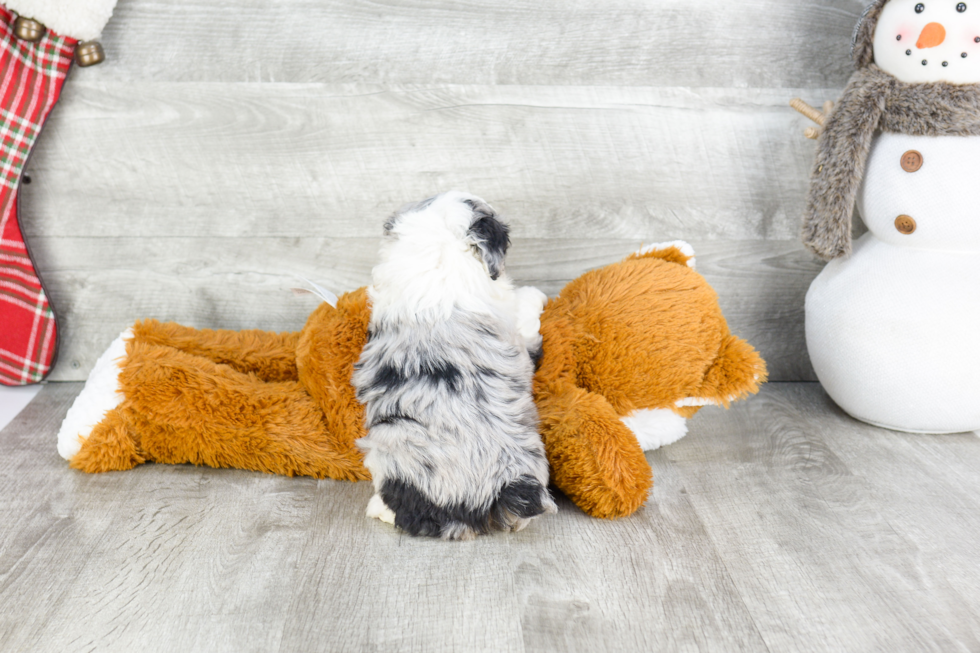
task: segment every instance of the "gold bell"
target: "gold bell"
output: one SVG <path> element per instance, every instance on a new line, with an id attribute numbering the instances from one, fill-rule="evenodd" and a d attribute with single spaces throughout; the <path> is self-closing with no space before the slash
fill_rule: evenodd
<path id="1" fill-rule="evenodd" d="M 46 32 L 46 27 L 41 23 L 33 19 L 22 16 L 18 16 L 15 21 L 14 30 L 16 37 L 22 40 L 30 42 L 36 42 L 41 40 Z"/>
<path id="2" fill-rule="evenodd" d="M 75 61 L 81 67 L 86 67 L 102 63 L 105 59 L 105 54 L 102 45 L 96 41 L 88 41 L 77 44 L 75 51 Z"/>

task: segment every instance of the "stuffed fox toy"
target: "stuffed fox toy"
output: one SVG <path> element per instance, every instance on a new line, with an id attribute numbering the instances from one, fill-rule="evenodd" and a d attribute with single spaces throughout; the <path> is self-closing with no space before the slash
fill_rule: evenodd
<path id="1" fill-rule="evenodd" d="M 371 307 L 364 287 L 316 308 L 300 333 L 201 330 L 149 320 L 139 322 L 119 337 L 98 361 L 83 390 L 68 413 L 59 435 L 59 452 L 72 467 L 89 473 L 130 469 L 144 462 L 185 463 L 353 481 L 370 479 L 355 441 L 366 434 L 363 407 L 356 399 L 350 376 L 367 340 Z M 765 363 L 747 343 L 730 334 L 713 290 L 693 268 L 693 253 L 685 242 L 645 249 L 616 264 L 589 272 L 567 285 L 541 312 L 542 355 L 534 380 L 534 392 L 553 483 L 589 515 L 604 518 L 623 517 L 636 511 L 647 500 L 653 474 L 643 452 L 672 442 L 686 434 L 685 420 L 705 405 L 724 405 L 757 391 L 766 376 Z"/>

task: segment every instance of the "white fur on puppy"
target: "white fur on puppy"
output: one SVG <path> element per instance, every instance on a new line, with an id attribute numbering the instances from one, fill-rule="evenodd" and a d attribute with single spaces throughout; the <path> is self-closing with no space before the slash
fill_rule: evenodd
<path id="1" fill-rule="evenodd" d="M 376 492 L 368 514 L 381 518 L 393 512 L 395 525 L 413 534 L 465 540 L 494 528 L 520 530 L 531 517 L 557 510 L 547 488 L 549 468 L 537 427 L 537 413 L 531 393 L 533 366 L 529 353 L 540 353 L 539 317 L 546 297 L 534 288 L 516 291 L 502 268 L 509 240 L 507 228 L 483 199 L 453 191 L 402 209 L 386 222 L 379 264 L 373 269 L 373 283 L 368 290 L 372 305 L 369 338 L 351 380 L 365 409 L 368 434 L 359 440 Z"/>

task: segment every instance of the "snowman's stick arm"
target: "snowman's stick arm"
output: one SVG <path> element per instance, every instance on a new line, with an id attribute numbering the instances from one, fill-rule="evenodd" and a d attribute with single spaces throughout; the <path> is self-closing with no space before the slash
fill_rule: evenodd
<path id="1" fill-rule="evenodd" d="M 817 109 L 811 106 L 799 98 L 795 98 L 790 101 L 790 106 L 803 115 L 822 127 L 825 121 L 825 115 Z"/>
<path id="2" fill-rule="evenodd" d="M 805 129 L 804 134 L 807 139 L 815 139 L 819 137 L 826 119 L 833 107 L 833 103 L 828 101 L 823 105 L 823 112 L 811 106 L 799 98 L 795 98 L 790 101 L 791 107 L 820 126 L 819 128 L 809 127 Z"/>

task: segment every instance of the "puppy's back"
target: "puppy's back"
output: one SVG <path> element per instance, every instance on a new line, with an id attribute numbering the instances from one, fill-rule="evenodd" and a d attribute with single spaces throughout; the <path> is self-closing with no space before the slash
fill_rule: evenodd
<path id="1" fill-rule="evenodd" d="M 378 493 L 393 513 L 396 525 L 413 534 L 461 539 L 496 528 L 520 529 L 530 518 L 555 509 L 547 490 L 548 468 L 537 427 L 537 415 L 531 393 L 533 365 L 513 328 L 491 315 L 454 310 L 448 320 L 376 322 L 352 380 L 365 406 L 368 435 L 357 442 L 366 451 L 365 464 L 372 472 Z"/>

